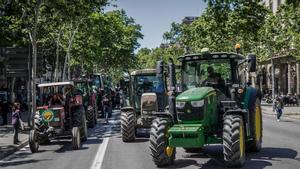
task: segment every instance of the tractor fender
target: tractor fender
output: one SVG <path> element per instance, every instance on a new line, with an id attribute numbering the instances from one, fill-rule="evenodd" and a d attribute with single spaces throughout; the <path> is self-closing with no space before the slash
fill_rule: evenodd
<path id="1" fill-rule="evenodd" d="M 255 108 L 256 98 L 258 97 L 259 93 L 258 93 L 256 88 L 249 86 L 247 87 L 246 88 L 246 92 L 244 98 L 244 109 L 246 109 L 250 112 L 253 112 L 251 111 Z"/>
<path id="2" fill-rule="evenodd" d="M 249 112 L 243 109 L 237 108 L 239 109 L 230 109 L 225 112 L 223 116 L 224 118 L 227 115 L 241 115 L 243 118 L 245 126 L 246 135 L 249 136 L 250 136 L 250 121 Z"/>
<path id="3" fill-rule="evenodd" d="M 134 108 L 132 107 L 124 107 L 120 109 L 122 112 L 134 111 Z"/>

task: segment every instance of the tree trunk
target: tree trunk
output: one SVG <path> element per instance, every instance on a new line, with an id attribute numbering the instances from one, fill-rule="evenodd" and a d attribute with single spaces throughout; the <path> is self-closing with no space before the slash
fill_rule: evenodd
<path id="1" fill-rule="evenodd" d="M 54 78 L 53 78 L 56 83 L 58 80 L 59 63 L 59 51 L 60 41 L 61 31 L 60 31 L 57 38 L 56 43 L 56 58 L 55 65 Z"/>
<path id="2" fill-rule="evenodd" d="M 32 100 L 31 113 L 34 113 L 36 110 L 36 86 L 35 82 L 36 76 L 36 72 L 37 54 L 37 29 L 39 14 L 40 14 L 39 11 L 42 1 L 43 0 L 38 0 L 34 10 L 35 15 L 34 20 L 34 26 L 32 32 L 29 32 L 30 39 L 32 44 L 33 54 L 32 62 L 32 66 L 31 73 L 32 71 L 31 82 L 31 88 Z M 32 118 L 31 120 L 33 120 Z"/>
<path id="3" fill-rule="evenodd" d="M 69 66 L 70 60 L 70 52 L 74 38 L 76 33 L 78 29 L 78 24 L 76 28 L 73 32 L 72 32 L 70 37 L 68 47 L 66 53 L 65 62 L 64 60 L 63 76 L 62 80 L 65 81 L 67 77 L 68 81 L 70 78 L 70 69 L 69 71 L 70 64 Z M 68 77 L 67 75 L 68 72 Z"/>

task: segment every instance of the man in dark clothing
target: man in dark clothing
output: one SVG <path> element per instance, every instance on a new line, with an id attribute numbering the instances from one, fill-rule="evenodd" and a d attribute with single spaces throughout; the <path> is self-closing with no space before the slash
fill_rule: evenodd
<path id="1" fill-rule="evenodd" d="M 7 115 L 9 112 L 9 105 L 8 101 L 4 100 L 5 101 L 1 101 L 0 104 L 2 117 L 3 121 L 2 125 L 7 125 Z"/>

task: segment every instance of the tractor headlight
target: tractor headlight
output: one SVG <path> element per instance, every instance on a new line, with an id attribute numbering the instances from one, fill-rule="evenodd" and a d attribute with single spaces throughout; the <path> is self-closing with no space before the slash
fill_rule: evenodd
<path id="1" fill-rule="evenodd" d="M 184 108 L 185 104 L 185 102 L 176 102 L 176 107 L 180 109 Z"/>
<path id="2" fill-rule="evenodd" d="M 191 101 L 191 105 L 194 107 L 202 107 L 204 104 L 204 100 L 199 100 L 201 101 Z"/>

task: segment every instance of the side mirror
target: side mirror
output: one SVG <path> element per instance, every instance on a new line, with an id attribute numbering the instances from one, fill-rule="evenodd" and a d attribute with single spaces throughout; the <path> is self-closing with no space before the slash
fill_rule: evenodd
<path id="1" fill-rule="evenodd" d="M 256 72 L 256 55 L 254 54 L 250 54 L 247 56 L 248 62 L 248 72 Z"/>
<path id="2" fill-rule="evenodd" d="M 156 70 L 156 76 L 159 77 L 163 77 L 164 68 L 164 64 L 162 60 L 158 60 L 160 61 L 157 61 Z"/>

